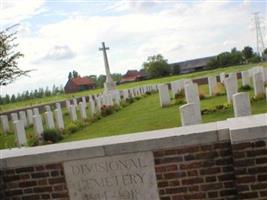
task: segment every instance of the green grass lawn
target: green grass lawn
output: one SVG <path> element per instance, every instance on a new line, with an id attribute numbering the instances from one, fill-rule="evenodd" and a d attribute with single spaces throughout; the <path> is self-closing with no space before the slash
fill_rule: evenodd
<path id="1" fill-rule="evenodd" d="M 177 127 L 181 125 L 180 120 L 179 105 L 175 105 L 173 100 L 170 106 L 165 108 L 161 108 L 159 102 L 159 96 L 157 93 L 142 98 L 126 107 L 108 116 L 94 122 L 80 130 L 72 134 L 66 134 L 62 142 L 64 142 L 108 136 L 124 134 L 168 128 Z M 222 120 L 233 117 L 233 110 L 231 106 L 229 109 L 214 113 L 202 115 L 204 123 Z M 201 100 L 201 108 L 204 109 L 213 108 L 217 105 L 226 104 L 227 99 L 225 94 L 221 96 L 211 97 Z M 14 135 L 10 133 L 7 137 L 0 134 L 0 149 L 14 147 L 15 143 Z M 267 112 L 267 102 L 263 99 L 252 103 L 252 110 L 253 114 L 263 113 Z M 67 127 L 70 123 L 70 118 L 64 109 L 64 120 Z M 203 85 L 199 87 L 201 92 L 207 95 L 208 91 L 207 85 Z M 33 133 L 33 128 L 28 128 L 27 131 L 28 139 Z M 250 95 L 253 96 L 253 91 L 250 91 Z"/>
<path id="2" fill-rule="evenodd" d="M 210 76 L 219 75 L 219 73 L 223 72 L 227 73 L 232 72 L 237 72 L 249 69 L 251 67 L 260 65 L 266 67 L 267 67 L 267 62 L 263 62 L 265 63 L 255 64 L 243 65 L 220 68 L 213 70 L 203 71 L 187 74 L 173 76 L 163 77 L 165 78 L 154 79 L 131 83 L 119 85 L 117 88 L 122 89 L 134 87 L 142 85 L 160 83 L 167 83 L 178 79 L 187 78 L 197 78 Z M 102 89 L 95 89 L 97 90 L 92 90 L 75 93 L 69 94 L 64 94 L 56 96 L 47 97 L 36 99 L 21 101 L 23 102 L 12 103 L 0 106 L 0 111 L 7 111 L 25 107 L 27 106 L 31 106 L 41 104 L 49 103 L 72 98 L 72 96 L 78 97 L 85 96 L 92 94 L 98 93 L 102 91 Z"/>
<path id="3" fill-rule="evenodd" d="M 82 129 L 72 134 L 65 134 L 62 142 L 109 136 L 138 132 L 169 128 L 177 127 L 181 125 L 180 120 L 179 105 L 175 105 L 174 100 L 172 100 L 172 105 L 165 108 L 161 108 L 159 102 L 159 94 L 153 94 L 142 98 L 126 107 L 121 109 L 113 114 L 91 123 Z M 178 78 L 186 78 L 200 76 L 207 76 L 207 72 L 200 72 L 186 75 L 176 76 L 133 83 L 122 85 L 118 88 L 129 87 L 133 87 L 139 84 L 160 83 L 169 82 Z M 227 100 L 224 89 L 220 91 L 224 94 L 223 95 L 214 97 L 208 97 L 201 101 L 201 109 L 208 109 L 213 108 L 217 105 L 227 104 Z M 231 106 L 229 109 L 213 113 L 203 115 L 203 123 L 223 120 L 233 117 L 233 110 Z M 4 137 L 0 130 L 0 149 L 15 147 L 15 139 L 14 134 L 11 133 Z M 263 99 L 252 103 L 252 110 L 253 114 L 263 113 L 267 113 L 267 104 L 265 99 Z M 71 122 L 67 111 L 64 108 L 64 121 L 66 127 L 70 126 Z M 208 85 L 202 85 L 199 87 L 200 93 L 207 95 L 208 96 Z M 226 70 L 240 70 L 237 68 L 247 69 L 252 66 L 247 65 L 245 66 L 226 68 Z M 34 134 L 33 128 L 31 127 L 26 130 L 28 138 L 31 138 Z M 98 92 L 101 90 L 96 90 L 92 91 L 88 91 L 76 94 L 83 95 L 87 95 L 90 93 Z M 214 73 L 213 75 L 222 71 L 222 68 L 214 71 L 209 71 L 210 74 Z M 27 103 L 26 101 L 19 104 L 15 105 L 22 105 Z M 250 96 L 253 96 L 253 90 L 250 91 Z M 71 94 L 64 96 L 65 97 L 71 97 Z M 43 103 L 42 99 L 37 100 Z M 49 97 L 44 99 L 49 101 Z M 267 66 L 267 62 L 263 65 Z"/>

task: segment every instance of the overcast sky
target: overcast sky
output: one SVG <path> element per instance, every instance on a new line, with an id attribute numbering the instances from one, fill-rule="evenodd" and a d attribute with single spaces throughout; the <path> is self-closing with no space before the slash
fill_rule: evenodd
<path id="1" fill-rule="evenodd" d="M 254 47 L 256 42 L 255 31 L 252 26 L 252 13 L 260 10 L 266 25 L 267 5 L 266 0 L 258 1 L 253 0 L 235 1 L 206 1 L 150 0 L 143 1 L 133 0 L 110 1 L 93 0 L 0 0 L 0 23 L 1 29 L 19 22 L 18 49 L 26 56 L 18 62 L 21 69 L 37 69 L 30 73 L 30 77 L 23 77 L 8 86 L 0 88 L 0 94 L 11 94 L 46 86 L 58 85 L 65 85 L 69 72 L 76 69 L 82 76 L 94 74 L 105 74 L 102 53 L 98 50 L 103 40 L 110 48 L 108 55 L 110 66 L 112 73 L 124 73 L 129 69 L 140 69 L 147 57 L 154 54 L 161 53 L 171 63 L 201 57 L 215 55 L 223 51 L 229 50 L 233 47 L 240 49 L 247 45 Z M 266 42 L 267 37 L 264 35 Z"/>

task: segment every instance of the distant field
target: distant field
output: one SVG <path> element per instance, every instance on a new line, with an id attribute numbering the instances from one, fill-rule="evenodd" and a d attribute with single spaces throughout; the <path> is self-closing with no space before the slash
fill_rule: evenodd
<path id="1" fill-rule="evenodd" d="M 203 71 L 187 74 L 172 76 L 156 79 L 147 80 L 119 85 L 117 88 L 122 89 L 134 87 L 142 85 L 160 83 L 166 83 L 170 82 L 174 80 L 185 78 L 197 78 L 210 76 L 215 75 L 219 75 L 219 73 L 224 72 L 228 73 L 231 72 L 237 72 L 249 69 L 251 67 L 260 65 L 266 67 L 267 67 L 267 62 L 263 62 L 265 63 L 255 64 L 243 65 L 220 68 L 213 70 Z M 101 92 L 104 89 L 97 89 L 93 90 L 90 90 L 76 93 L 68 94 L 64 94 L 56 96 L 46 97 L 42 98 L 38 98 L 31 100 L 27 100 L 20 102 L 3 105 L 0 106 L 0 111 L 7 111 L 34 105 L 48 103 L 72 98 L 73 96 L 78 97 L 84 96 Z"/>

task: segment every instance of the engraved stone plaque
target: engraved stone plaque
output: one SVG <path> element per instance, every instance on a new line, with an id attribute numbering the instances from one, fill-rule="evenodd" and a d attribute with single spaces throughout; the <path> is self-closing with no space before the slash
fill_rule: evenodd
<path id="1" fill-rule="evenodd" d="M 64 169 L 69 195 L 71 200 L 159 200 L 156 177 L 154 167 L 154 161 L 152 152 L 140 152 L 142 153 L 127 154 L 115 156 L 110 156 L 90 159 L 70 161 L 64 163 Z"/>

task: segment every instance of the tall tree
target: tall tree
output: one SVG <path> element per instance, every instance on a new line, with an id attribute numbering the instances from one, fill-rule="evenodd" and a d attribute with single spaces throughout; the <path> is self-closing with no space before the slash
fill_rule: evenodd
<path id="1" fill-rule="evenodd" d="M 244 49 L 242 51 L 244 57 L 247 61 L 251 58 L 253 57 L 254 53 L 253 52 L 253 48 L 249 46 L 248 46 L 244 47 Z"/>
<path id="2" fill-rule="evenodd" d="M 157 54 L 159 55 L 155 55 L 148 57 L 147 62 L 144 62 L 143 65 L 145 71 L 148 72 L 149 76 L 153 78 L 158 77 L 166 76 L 170 74 L 171 70 L 169 65 L 168 64 L 166 58 L 165 60 L 161 54 Z"/>
<path id="3" fill-rule="evenodd" d="M 18 66 L 18 59 L 22 57 L 23 57 L 23 55 L 20 51 L 16 51 L 16 47 L 19 45 L 14 41 L 17 39 L 17 35 L 16 37 L 17 32 L 12 30 L 14 29 L 16 25 L 14 25 L 2 31 L 0 31 L 0 85 L 6 85 L 14 81 L 19 77 L 25 75 L 26 75 L 32 70 L 21 70 Z"/>

